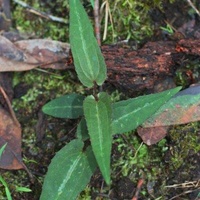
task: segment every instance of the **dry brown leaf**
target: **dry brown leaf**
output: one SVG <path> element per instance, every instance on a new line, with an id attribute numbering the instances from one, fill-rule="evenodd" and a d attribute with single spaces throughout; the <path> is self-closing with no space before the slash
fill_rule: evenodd
<path id="1" fill-rule="evenodd" d="M 45 65 L 41 67 L 46 68 L 63 69 L 67 67 L 64 65 L 63 59 L 65 59 L 69 57 L 69 52 L 70 46 L 68 43 L 58 42 L 60 41 L 55 41 L 48 39 L 33 39 L 31 40 L 23 40 L 13 43 L 21 50 L 29 54 L 35 58 L 39 63 L 44 64 L 52 62 L 54 64 Z M 28 59 L 26 62 L 30 63 L 30 61 Z"/>
<path id="2" fill-rule="evenodd" d="M 0 147 L 7 143 L 5 150 L 2 155 L 1 159 L 0 160 L 0 168 L 7 169 L 23 169 L 24 167 L 24 165 L 22 161 L 21 152 L 21 129 L 18 124 L 15 123 L 15 122 L 7 112 L 1 107 L 0 108 Z"/>
<path id="3" fill-rule="evenodd" d="M 161 127 L 153 127 L 143 128 L 141 127 L 137 129 L 138 134 L 142 139 L 144 143 L 148 145 L 152 145 L 155 144 L 161 140 L 167 135 L 167 130 L 168 132 L 169 127 L 163 126 L 159 126 Z"/>
<path id="4" fill-rule="evenodd" d="M 23 71 L 30 70 L 37 67 L 59 69 L 66 69 L 66 61 L 69 56 L 69 51 L 70 47 L 69 44 L 51 40 L 49 39 L 39 39 L 27 40 L 23 40 L 13 43 L 4 37 L 0 35 L 0 72 L 19 71 Z"/>
<path id="5" fill-rule="evenodd" d="M 32 64 L 24 62 L 17 61 L 9 59 L 5 57 L 0 57 L 0 72 L 18 71 L 25 71 L 30 70 L 37 67 L 39 65 L 33 64 Z"/>
<path id="6" fill-rule="evenodd" d="M 38 63 L 37 59 L 36 59 L 32 56 L 24 52 L 18 48 L 10 41 L 6 38 L 2 36 L 0 36 L 0 55 L 1 57 L 5 57 L 11 60 L 18 61 L 28 62 L 27 61 L 30 63 Z"/>
<path id="7" fill-rule="evenodd" d="M 6 57 L 13 60 L 22 61 L 23 59 L 23 52 L 16 47 L 13 43 L 4 37 L 2 36 L 0 36 L 0 56 Z"/>

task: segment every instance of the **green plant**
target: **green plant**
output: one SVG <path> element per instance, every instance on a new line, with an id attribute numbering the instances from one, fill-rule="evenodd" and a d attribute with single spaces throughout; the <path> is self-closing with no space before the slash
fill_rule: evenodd
<path id="1" fill-rule="evenodd" d="M 166 27 L 162 27 L 162 26 L 159 28 L 169 34 L 173 34 L 174 32 L 174 31 L 171 25 L 167 23 Z"/>
<path id="2" fill-rule="evenodd" d="M 11 193 L 8 186 L 6 181 L 4 180 L 2 176 L 0 176 L 0 181 L 4 187 L 5 189 L 6 196 L 8 200 L 12 200 Z"/>
<path id="3" fill-rule="evenodd" d="M 7 184 L 5 180 L 4 180 L 2 176 L 0 176 L 0 181 L 3 186 L 4 186 L 7 199 L 10 200 L 12 200 L 11 194 Z M 0 160 L 1 158 L 1 157 L 5 149 L 7 144 L 4 144 L 0 149 Z"/>
<path id="4" fill-rule="evenodd" d="M 93 29 L 88 17 L 80 1 L 74 0 L 70 0 L 70 42 L 76 71 L 79 79 L 84 86 L 93 89 L 93 94 L 86 97 L 79 94 L 70 94 L 57 98 L 46 104 L 43 108 L 43 112 L 55 117 L 76 119 L 82 117 L 77 129 L 76 138 L 62 148 L 55 156 L 50 164 L 44 181 L 42 193 L 40 199 L 43 200 L 49 199 L 50 200 L 76 199 L 77 195 L 85 188 L 96 168 L 99 168 L 107 184 L 111 184 L 110 175 L 110 163 L 112 139 L 113 135 L 130 131 L 135 129 L 160 108 L 160 107 L 182 88 L 180 87 L 160 93 L 143 96 L 114 103 L 111 103 L 111 98 L 106 92 L 98 92 L 98 87 L 102 85 L 107 78 L 105 62 L 93 33 Z M 83 142 L 90 140 L 91 146 Z"/>
<path id="5" fill-rule="evenodd" d="M 1 158 L 1 157 L 5 149 L 7 144 L 4 144 L 0 149 L 0 160 Z"/>
<path id="6" fill-rule="evenodd" d="M 12 197 L 11 192 L 6 181 L 5 180 L 1 175 L 0 177 L 0 181 L 4 187 L 7 199 L 10 200 L 12 200 Z M 26 187 L 22 187 L 16 186 L 15 189 L 16 192 L 31 192 L 32 190 Z"/>

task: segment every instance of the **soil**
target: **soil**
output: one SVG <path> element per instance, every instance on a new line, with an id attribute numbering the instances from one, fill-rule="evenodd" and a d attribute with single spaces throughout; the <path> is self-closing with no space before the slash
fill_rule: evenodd
<path id="1" fill-rule="evenodd" d="M 164 141 L 164 145 L 160 143 L 146 148 L 148 152 L 147 154 L 144 148 L 144 157 L 138 157 L 136 163 L 127 161 L 133 159 L 142 141 L 138 136 L 136 132 L 128 135 L 119 135 L 114 138 L 112 154 L 112 164 L 113 168 L 112 175 L 112 183 L 110 187 L 106 186 L 99 171 L 94 174 L 89 185 L 91 198 L 93 200 L 107 199 L 118 200 L 135 200 L 162 199 L 170 200 L 174 199 L 179 200 L 194 200 L 200 199 L 200 123 L 192 123 L 184 126 L 172 127 Z M 47 96 L 39 94 L 34 103 L 31 103 L 31 110 L 27 110 L 23 108 L 18 108 L 16 114 L 22 127 L 23 133 L 22 154 L 25 159 L 24 161 L 29 170 L 34 176 L 34 181 L 31 181 L 25 171 L 21 170 L 10 172 L 1 169 L 1 174 L 6 180 L 11 189 L 14 200 L 35 200 L 39 199 L 42 187 L 42 183 L 49 164 L 52 158 L 59 149 L 68 142 L 75 138 L 75 132 L 78 122 L 73 120 L 56 119 L 43 114 L 41 110 L 42 106 L 50 99 L 55 98 L 56 91 L 51 91 L 52 93 Z M 156 41 L 161 40 L 166 41 L 173 40 L 177 40 L 181 37 L 188 38 L 200 38 L 200 17 L 194 13 L 189 15 L 188 11 L 190 8 L 185 1 L 179 1 L 173 4 L 165 3 L 162 11 L 158 9 L 154 9 L 150 14 L 155 27 L 155 33 L 153 37 L 145 39 L 144 44 L 148 41 Z M 25 84 L 27 82 L 20 82 L 14 91 L 14 101 L 18 100 L 33 86 Z M 173 36 L 160 30 L 160 26 L 166 26 L 166 21 L 173 26 L 177 30 Z M 16 184 L 25 186 L 31 189 L 32 193 L 21 193 L 13 191 Z M 87 191 L 83 191 L 78 199 L 86 199 Z M 30 72 L 21 73 L 22 77 Z M 33 72 L 37 77 L 37 72 Z M 106 88 L 110 89 L 110 85 Z M 124 165 L 128 163 L 128 167 Z M 142 156 L 142 153 L 137 154 Z M 64 72 L 57 72 L 61 74 Z"/>

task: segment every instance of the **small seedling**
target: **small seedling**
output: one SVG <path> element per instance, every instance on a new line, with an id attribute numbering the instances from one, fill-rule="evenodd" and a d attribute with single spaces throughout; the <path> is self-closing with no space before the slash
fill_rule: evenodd
<path id="1" fill-rule="evenodd" d="M 175 32 L 174 31 L 172 27 L 172 26 L 167 23 L 166 27 L 160 27 L 160 29 L 171 35 Z"/>

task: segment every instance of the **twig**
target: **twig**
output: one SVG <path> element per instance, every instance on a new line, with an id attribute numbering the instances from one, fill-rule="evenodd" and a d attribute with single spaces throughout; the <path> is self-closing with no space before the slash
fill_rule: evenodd
<path id="1" fill-rule="evenodd" d="M 144 182 L 144 179 L 140 179 L 138 182 L 135 194 L 133 198 L 131 199 L 134 200 L 138 200 L 138 197 L 141 189 Z"/>
<path id="2" fill-rule="evenodd" d="M 12 108 L 12 106 L 8 97 L 3 88 L 0 86 L 0 91 L 3 96 L 3 97 L 5 100 L 7 105 L 12 118 L 15 124 L 19 127 L 20 127 L 20 123 L 18 121 L 14 112 Z"/>
<path id="3" fill-rule="evenodd" d="M 200 12 L 198 10 L 191 1 L 192 0 L 187 0 L 188 4 L 192 7 L 199 16 L 200 18 Z"/>
<path id="4" fill-rule="evenodd" d="M 29 10 L 29 12 L 33 13 L 34 14 L 44 18 L 50 20 L 66 24 L 68 24 L 67 20 L 63 18 L 61 18 L 51 15 L 47 14 L 44 12 L 39 11 L 25 3 L 25 2 L 18 0 L 13 0 L 14 2 L 25 8 Z"/>
<path id="5" fill-rule="evenodd" d="M 193 181 L 177 184 L 165 186 L 167 188 L 178 188 L 176 189 L 180 188 L 184 189 L 185 188 L 191 188 L 190 190 L 184 191 L 184 192 L 177 195 L 169 199 L 171 200 L 176 199 L 176 198 L 184 195 L 187 194 L 191 193 L 197 190 L 199 190 L 200 186 L 200 180 L 196 180 L 198 181 Z M 195 189 L 192 189 L 193 188 Z"/>
<path id="6" fill-rule="evenodd" d="M 195 188 L 200 187 L 200 179 L 196 181 L 194 181 L 186 182 L 178 184 L 170 185 L 164 187 L 168 188 L 189 188 L 194 187 Z"/>
<path id="7" fill-rule="evenodd" d="M 169 199 L 170 200 L 176 199 L 178 197 L 182 196 L 186 194 L 192 193 L 199 190 L 198 188 L 194 190 L 189 190 L 175 196 Z"/>
<path id="8" fill-rule="evenodd" d="M 101 41 L 100 30 L 100 26 L 99 11 L 99 0 L 95 0 L 94 5 L 94 14 L 95 28 L 96 39 L 97 39 L 99 46 L 101 46 Z"/>

